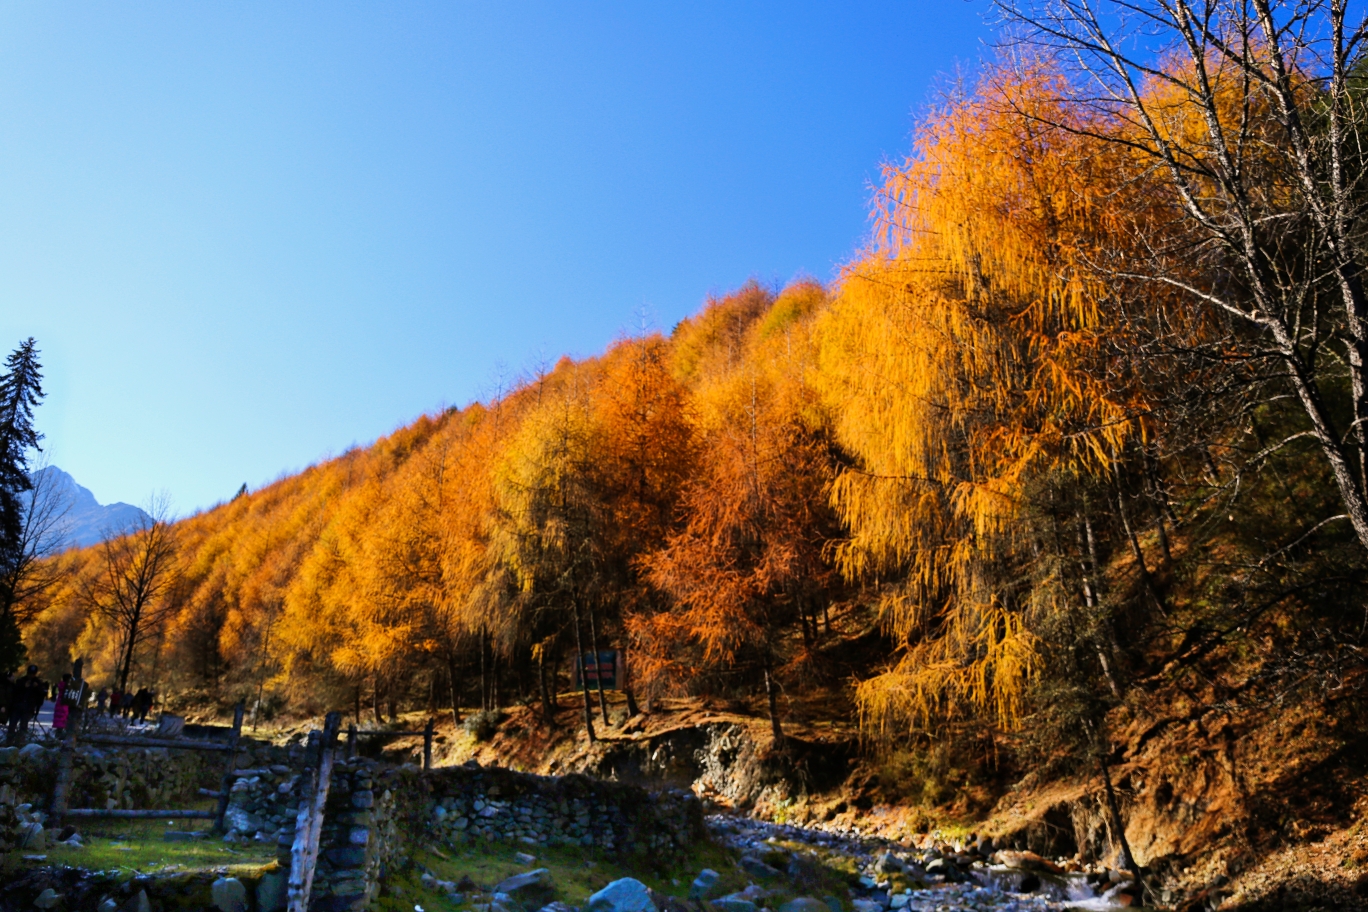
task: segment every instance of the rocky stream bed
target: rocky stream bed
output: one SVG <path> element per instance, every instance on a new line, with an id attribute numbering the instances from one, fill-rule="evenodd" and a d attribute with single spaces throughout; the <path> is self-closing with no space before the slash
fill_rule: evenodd
<path id="1" fill-rule="evenodd" d="M 715 839 L 741 853 L 740 865 L 754 881 L 744 892 L 714 899 L 713 905 L 727 912 L 752 912 L 777 885 L 800 890 L 813 880 L 808 868 L 816 862 L 832 868 L 858 872 L 858 886 L 849 887 L 854 912 L 959 912 L 963 910 L 997 910 L 1003 912 L 1074 909 L 1100 910 L 1141 906 L 1138 887 L 1120 872 L 1100 868 L 1068 871 L 1067 863 L 1052 861 L 1028 852 L 995 847 L 987 838 L 953 844 L 927 836 L 919 848 L 847 832 L 835 832 L 718 814 L 706 821 Z M 815 909 L 786 912 L 820 912 Z"/>

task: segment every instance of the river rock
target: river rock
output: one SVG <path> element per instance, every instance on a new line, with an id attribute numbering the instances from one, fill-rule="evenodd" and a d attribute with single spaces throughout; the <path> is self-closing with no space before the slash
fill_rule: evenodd
<path id="1" fill-rule="evenodd" d="M 222 912 L 247 912 L 247 892 L 245 887 L 239 879 L 231 877 L 220 877 L 211 883 L 211 900 L 215 908 Z"/>
<path id="2" fill-rule="evenodd" d="M 610 883 L 601 890 L 591 895 L 583 908 L 583 912 L 658 912 L 647 887 L 639 881 L 632 878 L 623 878 Z M 753 912 L 753 910 L 730 910 L 730 912 Z"/>
<path id="3" fill-rule="evenodd" d="M 97 912 L 116 912 L 118 905 L 116 901 L 113 898 L 107 897 L 101 901 L 97 907 Z"/>
<path id="4" fill-rule="evenodd" d="M 578 908 L 562 901 L 554 901 L 542 907 L 538 912 L 579 912 Z"/>
<path id="5" fill-rule="evenodd" d="M 786 902 L 779 907 L 778 912 L 830 912 L 825 902 L 810 897 L 802 896 Z"/>
<path id="6" fill-rule="evenodd" d="M 689 895 L 689 900 L 700 901 L 709 899 L 719 884 L 721 877 L 717 871 L 705 868 L 699 874 L 691 883 Z"/>
<path id="7" fill-rule="evenodd" d="M 57 893 L 53 888 L 47 888 L 41 892 L 34 901 L 34 906 L 42 910 L 49 910 L 55 907 L 61 903 L 64 894 Z"/>
<path id="8" fill-rule="evenodd" d="M 712 901 L 711 907 L 718 912 L 758 912 L 759 907 L 754 903 L 731 895 Z"/>
<path id="9" fill-rule="evenodd" d="M 738 864 L 748 875 L 757 879 L 767 881 L 779 879 L 782 875 L 780 871 L 761 860 L 753 856 L 746 855 L 741 858 Z"/>
<path id="10" fill-rule="evenodd" d="M 287 907 L 287 873 L 282 870 L 273 870 L 263 875 L 256 887 L 256 902 L 257 912 L 279 912 Z"/>
<path id="11" fill-rule="evenodd" d="M 17 756 L 23 760 L 28 760 L 40 756 L 44 753 L 44 749 L 42 745 L 36 742 L 32 742 L 18 749 Z"/>
<path id="12" fill-rule="evenodd" d="M 875 865 L 875 869 L 878 873 L 887 875 L 888 874 L 899 873 L 903 871 L 904 865 L 890 852 L 885 852 L 879 858 Z"/>
<path id="13" fill-rule="evenodd" d="M 537 860 L 535 856 L 524 852 L 519 852 L 515 854 L 514 859 L 518 864 L 525 865 L 529 865 L 534 864 Z"/>
<path id="14" fill-rule="evenodd" d="M 554 880 L 548 869 L 540 868 L 535 870 L 512 876 L 499 883 L 494 890 L 495 896 L 506 894 L 511 901 L 526 908 L 536 908 L 552 900 L 555 889 Z"/>
<path id="15" fill-rule="evenodd" d="M 151 912 L 151 905 L 145 889 L 140 889 L 137 894 L 130 899 L 123 907 L 124 912 Z"/>
<path id="16" fill-rule="evenodd" d="M 997 853 L 997 858 L 1000 863 L 1010 868 L 1025 870 L 1040 871 L 1059 874 L 1063 874 L 1065 869 L 1033 852 L 1027 851 L 1004 850 Z"/>

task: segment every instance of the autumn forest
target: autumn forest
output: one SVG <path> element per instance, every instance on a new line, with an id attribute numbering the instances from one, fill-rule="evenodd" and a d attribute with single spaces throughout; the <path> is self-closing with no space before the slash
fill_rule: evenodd
<path id="1" fill-rule="evenodd" d="M 522 703 L 546 721 L 571 698 L 591 740 L 605 727 L 598 694 L 574 691 L 574 655 L 622 648 L 632 711 L 678 696 L 747 700 L 782 745 L 789 708 L 804 694 L 827 693 L 870 745 L 952 740 L 977 754 L 1092 763 L 1116 727 L 1178 690 L 1197 700 L 1312 702 L 1362 675 L 1368 538 L 1368 298 L 1363 282 L 1368 159 L 1360 46 L 1326 4 L 1306 5 L 1324 40 L 1233 13 L 1223 21 L 1160 17 L 1169 50 L 1142 60 L 1098 39 L 1105 26 L 1065 3 L 1054 18 L 1016 11 L 1022 42 L 941 95 L 920 115 L 907 159 L 884 166 L 867 242 L 831 281 L 753 282 L 714 298 L 668 332 L 624 336 L 595 358 L 560 359 L 481 402 L 429 414 L 377 441 L 177 522 L 158 515 L 119 538 L 41 560 L 13 610 L 32 660 L 53 669 L 84 655 L 95 681 L 153 682 L 169 699 L 296 715 L 340 708 L 369 720 L 416 708 L 455 716 Z"/>

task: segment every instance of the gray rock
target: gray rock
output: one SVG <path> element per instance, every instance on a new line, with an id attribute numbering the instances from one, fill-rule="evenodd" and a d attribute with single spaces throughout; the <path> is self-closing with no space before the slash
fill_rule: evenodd
<path id="1" fill-rule="evenodd" d="M 910 896 L 904 893 L 895 894 L 890 897 L 890 909 L 898 910 L 906 908 L 910 901 Z"/>
<path id="2" fill-rule="evenodd" d="M 855 912 L 880 912 L 881 906 L 877 903 L 870 900 L 862 899 L 856 899 L 852 901 L 852 907 Z"/>
<path id="3" fill-rule="evenodd" d="M 98 904 L 97 908 L 97 912 L 116 912 L 118 905 L 116 901 L 112 898 L 107 897 Z"/>
<path id="4" fill-rule="evenodd" d="M 826 903 L 817 899 L 805 896 L 796 898 L 785 903 L 779 907 L 778 912 L 830 912 Z"/>
<path id="5" fill-rule="evenodd" d="M 43 849 L 45 841 L 43 826 L 37 822 L 29 823 L 24 829 L 20 842 L 20 847 L 26 849 Z"/>
<path id="6" fill-rule="evenodd" d="M 151 912 L 151 905 L 145 889 L 140 889 L 136 895 L 123 906 L 124 912 Z"/>
<path id="7" fill-rule="evenodd" d="M 44 753 L 44 749 L 42 745 L 35 742 L 25 745 L 18 749 L 17 755 L 20 759 L 27 760 L 40 756 Z"/>
<path id="8" fill-rule="evenodd" d="M 583 908 L 583 912 L 659 912 L 651 898 L 649 890 L 643 883 L 632 878 L 623 878 L 612 882 L 590 897 Z M 729 910 L 729 912 L 755 912 L 751 910 Z"/>
<path id="9" fill-rule="evenodd" d="M 245 887 L 239 879 L 231 877 L 220 877 L 211 884 L 211 900 L 214 906 L 221 912 L 247 912 L 247 892 Z"/>
<path id="10" fill-rule="evenodd" d="M 58 893 L 52 888 L 47 888 L 41 892 L 34 901 L 34 906 L 43 910 L 49 910 L 59 905 L 62 901 L 63 895 Z"/>
<path id="11" fill-rule="evenodd" d="M 884 875 L 903 872 L 904 866 L 891 852 L 885 852 L 878 860 L 875 865 L 875 870 L 880 874 Z"/>
<path id="12" fill-rule="evenodd" d="M 515 854 L 514 859 L 518 864 L 527 865 L 534 864 L 537 860 L 535 856 L 524 852 L 519 852 Z"/>
<path id="13" fill-rule="evenodd" d="M 828 895 L 821 898 L 830 912 L 844 912 L 843 906 L 838 898 L 832 895 Z"/>
<path id="14" fill-rule="evenodd" d="M 555 888 L 554 880 L 548 869 L 541 868 L 513 876 L 499 883 L 494 890 L 496 902 L 499 894 L 506 894 L 511 901 L 526 908 L 537 908 L 553 900 Z"/>
<path id="15" fill-rule="evenodd" d="M 578 908 L 561 901 L 555 901 L 542 907 L 538 912 L 579 912 Z"/>
<path id="16" fill-rule="evenodd" d="M 728 896 L 715 900 L 710 903 L 711 908 L 720 912 L 758 912 L 759 907 L 751 901 Z"/>
<path id="17" fill-rule="evenodd" d="M 697 901 L 709 899 L 717 888 L 721 878 L 720 874 L 715 870 L 704 868 L 691 883 L 688 899 Z"/>
<path id="18" fill-rule="evenodd" d="M 288 874 L 283 870 L 270 871 L 263 875 L 256 888 L 256 902 L 257 912 L 278 912 L 286 908 L 287 902 Z"/>
<path id="19" fill-rule="evenodd" d="M 742 856 L 738 864 L 750 876 L 760 880 L 776 880 L 782 877 L 782 872 L 753 856 Z"/>

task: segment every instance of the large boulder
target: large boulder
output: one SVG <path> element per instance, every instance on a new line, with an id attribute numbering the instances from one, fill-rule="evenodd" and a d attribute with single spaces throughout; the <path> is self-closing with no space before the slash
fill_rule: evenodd
<path id="1" fill-rule="evenodd" d="M 826 902 L 813 898 L 804 896 L 798 897 L 783 904 L 779 907 L 778 912 L 830 912 Z"/>
<path id="2" fill-rule="evenodd" d="M 554 899 L 555 887 L 554 880 L 548 869 L 541 868 L 512 876 L 499 883 L 494 889 L 494 894 L 505 894 L 518 905 L 527 909 L 536 909 Z"/>
<path id="3" fill-rule="evenodd" d="M 233 877 L 220 877 L 211 883 L 211 901 L 216 909 L 220 912 L 247 912 L 248 906 L 246 888 L 241 881 Z"/>
<path id="4" fill-rule="evenodd" d="M 651 898 L 649 889 L 641 882 L 632 878 L 623 878 L 612 882 L 590 897 L 583 908 L 583 912 L 659 912 Z"/>
<path id="5" fill-rule="evenodd" d="M 690 885 L 689 900 L 700 901 L 710 899 L 716 891 L 722 878 L 716 870 L 704 868 Z"/>

